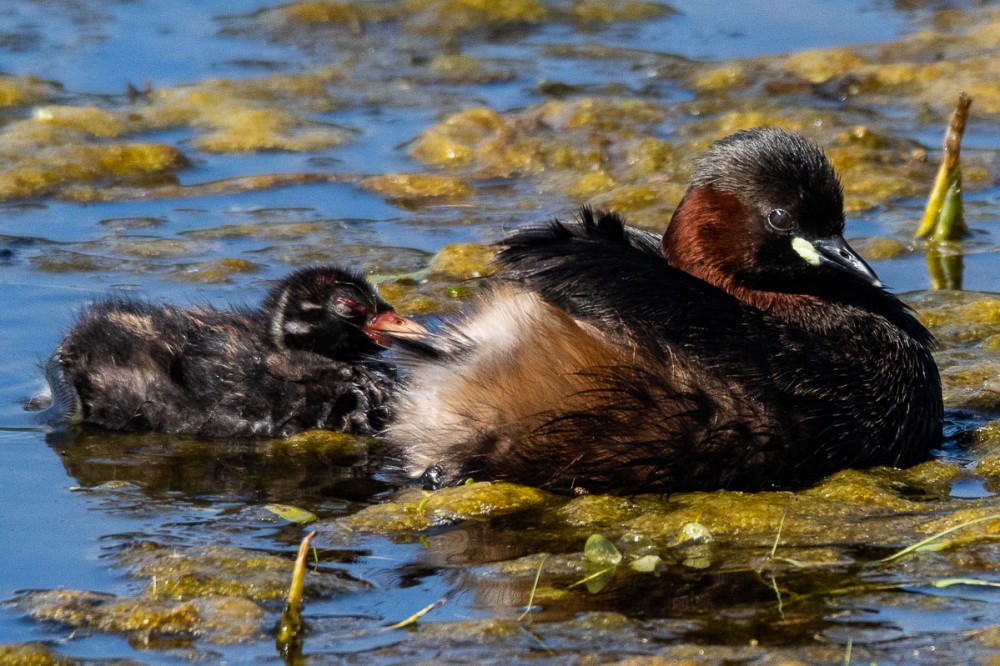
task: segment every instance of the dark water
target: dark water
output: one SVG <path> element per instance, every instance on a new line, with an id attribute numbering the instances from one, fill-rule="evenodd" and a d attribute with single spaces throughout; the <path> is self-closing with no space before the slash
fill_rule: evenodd
<path id="1" fill-rule="evenodd" d="M 271 280 L 287 272 L 306 247 L 320 247 L 331 258 L 378 273 L 415 271 L 447 243 L 495 241 L 514 224 L 570 210 L 578 201 L 562 193 L 538 192 L 515 178 L 508 195 L 484 195 L 469 206 L 450 202 L 410 205 L 343 183 L 310 184 L 189 198 L 133 198 L 84 205 L 45 195 L 0 203 L 0 597 L 8 601 L 26 590 L 77 589 L 128 595 L 146 583 L 127 576 L 116 558 L 126 546 L 142 540 L 179 548 L 218 542 L 289 557 L 304 532 L 258 510 L 269 501 L 300 505 L 331 521 L 393 493 L 379 474 L 322 459 L 283 459 L 268 450 L 92 434 L 69 442 L 52 435 L 24 405 L 42 385 L 39 366 L 82 305 L 114 288 L 177 302 L 254 303 Z M 346 145 L 305 152 L 208 153 L 194 149 L 192 128 L 166 128 L 141 138 L 176 146 L 192 159 L 192 167 L 177 173 L 182 186 L 253 174 L 334 172 L 359 175 L 424 169 L 407 154 L 407 142 L 445 115 L 475 104 L 506 112 L 544 102 L 538 81 L 556 81 L 595 90 L 606 84 L 664 102 L 692 99 L 685 87 L 659 77 L 641 55 L 627 61 L 558 57 L 550 46 L 593 44 L 708 61 L 893 40 L 929 26 L 935 3 L 838 2 L 676 2 L 677 15 L 584 28 L 566 23 L 459 37 L 462 53 L 506 64 L 515 74 L 506 80 L 482 84 L 414 83 L 393 73 L 398 64 L 456 47 L 379 28 L 356 43 L 266 32 L 249 17 L 275 3 L 247 0 L 162 2 L 9 0 L 0 7 L 0 72 L 55 81 L 61 88 L 48 103 L 106 106 L 120 105 L 127 85 L 167 88 L 218 77 L 237 79 L 302 72 L 351 58 L 371 66 L 369 87 L 356 76 L 342 106 L 316 116 L 354 133 Z M 429 531 L 443 555 L 430 554 L 416 537 L 356 535 L 347 541 L 328 540 L 324 569 L 364 583 L 362 589 L 317 596 L 306 607 L 313 629 L 304 649 L 322 661 L 405 663 L 427 659 L 475 662 L 549 660 L 560 664 L 590 654 L 595 662 L 665 651 L 672 645 L 715 646 L 694 660 L 763 663 L 785 656 L 831 664 L 850 640 L 865 658 L 897 663 L 966 663 L 996 659 L 996 644 L 973 643 L 942 657 L 934 651 L 936 637 L 975 632 L 1000 622 L 995 589 L 907 588 L 907 603 L 876 594 L 805 603 L 787 616 L 759 610 L 774 598 L 755 574 L 709 571 L 652 585 L 643 579 L 604 595 L 574 597 L 545 607 L 550 628 L 518 632 L 486 648 L 469 625 L 449 631 L 447 623 L 517 617 L 532 576 L 509 580 L 486 565 L 536 553 L 580 550 L 577 543 L 527 519 Z M 131 635 L 36 621 L 16 606 L 0 607 L 0 643 L 45 642 L 58 654 L 84 659 L 130 658 L 143 663 L 279 661 L 268 634 L 280 604 L 270 603 L 262 637 L 234 644 L 198 640 L 148 647 Z M 1000 189 L 988 185 L 969 191 L 967 217 L 976 234 L 966 245 L 963 286 L 970 291 L 1000 292 L 997 253 Z M 185 246 L 180 255 L 144 259 L 109 244 L 118 219 L 150 218 L 152 227 L 127 222 L 121 235 L 138 245 L 152 239 L 190 240 L 193 232 L 227 225 L 312 223 L 315 230 L 298 235 L 223 234 Z M 847 236 L 904 238 L 922 203 L 910 197 L 850 217 Z M 887 285 L 920 299 L 931 285 L 922 251 L 871 263 Z M 936 149 L 942 123 L 912 122 L 918 111 L 907 102 L 859 109 L 877 124 L 903 118 L 901 135 Z M 187 264 L 237 256 L 255 262 L 258 270 L 213 283 L 180 281 Z M 965 145 L 996 178 L 1000 152 L 996 117 L 971 124 Z M 380 631 L 445 595 L 450 601 L 429 616 L 441 634 Z M 996 482 L 975 476 L 955 482 L 950 495 L 974 501 L 992 498 Z M 108 260 L 94 269 L 45 269 L 42 261 L 68 251 Z M 850 586 L 855 571 L 839 579 L 792 577 L 799 589 Z M 0 125 L 31 115 L 31 105 L 0 114 Z M 981 408 L 961 423 L 966 430 L 992 416 Z M 983 556 L 983 580 L 997 581 L 990 556 Z M 837 649 L 814 653 L 820 643 Z"/>

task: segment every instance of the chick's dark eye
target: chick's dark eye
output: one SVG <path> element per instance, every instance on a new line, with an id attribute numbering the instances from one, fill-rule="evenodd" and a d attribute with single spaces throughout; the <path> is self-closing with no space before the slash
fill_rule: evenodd
<path id="1" fill-rule="evenodd" d="M 774 230 L 784 232 L 790 231 L 794 225 L 794 220 L 792 215 L 785 209 L 778 208 L 771 210 L 768 214 L 767 219 L 768 223 Z"/>
<path id="2" fill-rule="evenodd" d="M 344 319 L 353 320 L 361 320 L 365 319 L 367 314 L 366 309 L 362 304 L 352 299 L 344 297 L 339 297 L 334 299 L 331 305 L 334 314 Z"/>

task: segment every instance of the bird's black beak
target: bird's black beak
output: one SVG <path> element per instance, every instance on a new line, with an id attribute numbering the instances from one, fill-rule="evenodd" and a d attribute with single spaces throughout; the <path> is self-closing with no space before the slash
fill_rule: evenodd
<path id="1" fill-rule="evenodd" d="M 832 237 L 810 240 L 797 237 L 792 240 L 793 248 L 807 262 L 817 266 L 822 265 L 849 273 L 856 277 L 864 280 L 877 287 L 882 286 L 878 277 L 871 267 L 851 248 L 842 236 L 838 235 Z"/>

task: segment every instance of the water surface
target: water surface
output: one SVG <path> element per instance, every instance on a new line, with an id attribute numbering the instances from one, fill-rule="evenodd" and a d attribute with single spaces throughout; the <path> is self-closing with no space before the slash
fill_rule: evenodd
<path id="1" fill-rule="evenodd" d="M 934 165 L 898 167 L 911 189 L 865 200 L 850 212 L 847 235 L 864 251 L 880 238 L 894 250 L 867 255 L 884 282 L 913 302 L 941 338 L 952 438 L 933 464 L 914 473 L 880 472 L 829 481 L 819 495 L 844 498 L 845 515 L 807 494 L 691 499 L 692 515 L 718 532 L 714 544 L 692 555 L 665 534 L 641 534 L 642 519 L 683 514 L 688 499 L 648 498 L 583 512 L 580 501 L 554 497 L 511 515 L 417 529 L 344 531 L 344 520 L 398 492 L 374 466 L 322 452 L 290 453 L 268 444 L 185 442 L 152 436 L 51 433 L 24 404 L 42 385 L 39 365 L 88 301 L 118 289 L 180 303 L 254 304 L 273 279 L 302 264 L 333 260 L 385 277 L 404 308 L 433 322 L 459 306 L 446 290 L 467 284 L 461 270 L 415 285 L 390 279 L 425 269 L 446 245 L 495 241 L 518 223 L 571 213 L 582 202 L 631 204 L 638 223 L 661 230 L 676 200 L 663 185 L 683 181 L 683 165 L 635 173 L 617 148 L 645 136 L 686 151 L 724 126 L 701 128 L 733 111 L 802 124 L 826 145 L 862 124 L 897 148 L 881 154 L 902 164 L 922 145 L 934 161 L 955 90 L 863 88 L 829 74 L 822 83 L 780 76 L 786 54 L 847 46 L 877 62 L 886 45 L 929 31 L 998 24 L 994 5 L 968 2 L 946 12 L 935 3 L 838 2 L 674 2 L 673 9 L 633 20 L 577 21 L 558 14 L 536 23 L 435 24 L 434 2 L 362 4 L 406 10 L 393 18 L 310 26 L 283 19 L 279 4 L 257 0 L 51 2 L 11 0 L 0 9 L 0 73 L 46 81 L 39 99 L 0 108 L 0 126 L 8 129 L 53 105 L 145 114 L 134 132 L 90 136 L 85 127 L 54 133 L 33 149 L 47 156 L 73 140 L 99 146 L 131 141 L 176 147 L 191 166 L 143 176 L 74 182 L 0 201 L 0 497 L 0 600 L 24 599 L 26 591 L 83 590 L 129 598 L 150 594 L 151 578 L 135 571 L 137 543 L 212 560 L 197 548 L 214 544 L 289 559 L 305 531 L 261 509 L 269 501 L 301 506 L 320 515 L 323 581 L 307 602 L 305 653 L 321 663 L 503 662 L 600 663 L 656 653 L 706 663 L 843 662 L 851 649 L 858 663 L 987 663 L 998 650 L 996 523 L 979 526 L 976 538 L 892 569 L 872 562 L 933 532 L 935 521 L 997 513 L 996 436 L 980 427 L 996 417 L 994 377 L 998 320 L 988 306 L 1000 291 L 997 264 L 1000 149 L 998 111 L 975 101 L 966 143 L 968 220 L 974 234 L 957 248 L 964 292 L 934 292 L 924 245 L 910 241 Z M 231 641 L 225 630 L 159 635 L 33 618 L 30 603 L 0 607 L 0 643 L 43 643 L 50 653 L 84 661 L 279 663 L 271 632 L 281 600 L 255 600 L 264 616 L 257 634 Z M 585 165 L 562 171 L 550 165 L 502 174 L 481 154 L 462 166 L 419 159 L 414 140 L 446 118 L 481 105 L 530 139 L 571 145 Z M 344 141 L 307 149 L 213 150 L 198 142 L 242 108 L 284 110 L 302 125 L 284 137 L 336 130 Z M 670 561 L 654 576 L 616 572 L 612 586 L 593 594 L 571 584 L 587 575 L 581 559 L 585 538 L 603 531 L 631 555 L 654 550 Z M 779 510 L 766 532 L 749 537 L 725 527 L 725 511 L 714 501 L 752 514 L 788 502 L 787 556 L 809 566 L 762 564 L 779 530 Z M 359 177 L 398 172 L 442 176 L 473 185 L 470 196 L 392 195 L 365 186 Z M 310 75 L 334 67 L 318 92 L 232 92 L 230 82 Z M 537 127 L 583 111 L 591 100 L 650 104 L 649 121 L 612 110 L 550 132 Z M 192 90 L 224 100 L 212 113 L 191 106 L 177 121 L 153 123 L 155 113 L 181 113 L 159 96 Z M 732 90 L 700 87 L 695 81 L 735 61 L 744 73 Z M 531 620 L 519 620 L 543 553 L 546 591 Z M 295 173 L 282 187 L 230 187 L 236 178 Z M 26 150 L 8 133 L 0 141 L 4 169 L 16 169 Z M 383 628 L 447 596 L 414 630 Z M 442 56 L 467 56 L 480 67 L 456 72 Z M 603 162 L 587 166 L 588 144 L 604 146 Z M 979 583 L 938 588 L 930 583 L 951 576 Z M 240 260 L 242 268 L 211 269 L 219 259 Z M 618 112 L 623 126 L 609 129 L 603 123 Z M 210 182 L 224 187 L 183 194 Z M 654 195 L 635 204 L 641 186 Z M 568 13 L 571 2 L 545 5 Z"/>

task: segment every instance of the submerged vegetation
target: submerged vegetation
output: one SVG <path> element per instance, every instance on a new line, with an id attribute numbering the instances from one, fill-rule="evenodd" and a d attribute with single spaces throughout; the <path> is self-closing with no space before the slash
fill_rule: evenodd
<path id="1" fill-rule="evenodd" d="M 988 274 L 1000 239 L 997 152 L 968 142 L 961 164 L 967 234 L 930 232 L 931 241 L 913 239 L 940 158 L 936 142 L 960 90 L 976 101 L 969 134 L 999 135 L 1000 11 L 991 5 L 915 13 L 908 32 L 892 41 L 731 59 L 690 58 L 630 37 L 680 19 L 667 3 L 639 1 L 348 0 L 286 3 L 216 19 L 214 38 L 296 53 L 291 62 L 250 61 L 241 75 L 131 84 L 116 95 L 89 94 L 25 72 L 0 76 L 0 202 L 13 224 L 42 210 L 71 208 L 74 228 L 0 236 L 0 259 L 34 283 L 136 285 L 188 294 L 203 288 L 228 296 L 299 266 L 334 261 L 366 269 L 401 312 L 441 319 L 478 294 L 496 241 L 513 223 L 572 213 L 580 203 L 617 209 L 638 226 L 661 232 L 684 191 L 693 155 L 737 128 L 772 124 L 804 133 L 824 146 L 843 179 L 852 244 L 895 276 L 921 319 L 939 339 L 950 438 L 937 459 L 908 470 L 847 470 L 800 491 L 683 493 L 664 497 L 556 496 L 539 489 L 477 481 L 432 492 L 396 486 L 384 453 L 370 440 L 314 431 L 281 441 L 208 443 L 160 436 L 78 432 L 48 442 L 72 479 L 75 500 L 99 515 L 132 520 L 127 530 L 104 535 L 97 565 L 120 577 L 108 590 L 20 589 L 4 607 L 39 636 L 122 635 L 134 651 L 193 661 L 234 660 L 230 647 L 244 642 L 290 663 L 317 660 L 400 663 L 428 660 L 646 663 L 645 658 L 692 663 L 851 663 L 896 661 L 902 653 L 930 663 L 990 663 L 1000 645 L 1000 629 L 987 611 L 995 605 L 1000 532 L 1000 296 L 960 290 L 964 263 Z M 2 663 L 84 663 L 74 640 L 0 645 Z M 318 534 L 299 562 L 300 590 L 289 597 L 295 549 L 313 528 Z"/>

